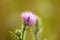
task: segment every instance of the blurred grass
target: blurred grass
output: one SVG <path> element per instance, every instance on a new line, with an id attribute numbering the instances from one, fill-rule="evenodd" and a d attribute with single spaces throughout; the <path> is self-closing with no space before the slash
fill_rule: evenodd
<path id="1" fill-rule="evenodd" d="M 24 11 L 28 10 L 33 12 L 40 17 L 41 17 L 43 30 L 41 36 L 40 34 L 41 40 L 45 40 L 43 39 L 45 38 L 49 40 L 60 40 L 60 0 L 0 0 L 0 40 L 13 40 L 10 38 L 10 34 L 7 32 L 10 30 L 14 31 L 16 28 L 20 28 L 21 24 L 21 20 L 19 16 L 22 11 Z M 32 36 L 29 31 L 27 34 L 27 36 L 26 40 L 32 40 Z M 28 35 L 28 33 L 29 33 L 29 34 Z"/>

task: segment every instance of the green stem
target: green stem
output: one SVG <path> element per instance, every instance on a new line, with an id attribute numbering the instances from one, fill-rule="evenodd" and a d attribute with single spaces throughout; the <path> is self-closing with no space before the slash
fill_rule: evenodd
<path id="1" fill-rule="evenodd" d="M 39 26 L 39 20 L 37 20 L 36 23 L 36 28 L 35 26 L 36 29 L 34 34 L 35 36 L 35 40 L 40 40 L 38 38 Z"/>
<path id="2" fill-rule="evenodd" d="M 23 28 L 22 35 L 22 40 L 24 40 L 25 33 L 26 29 L 26 27 L 25 23 Z"/>
<path id="3" fill-rule="evenodd" d="M 38 31 L 40 30 L 36 29 L 35 34 L 35 40 L 38 40 Z"/>

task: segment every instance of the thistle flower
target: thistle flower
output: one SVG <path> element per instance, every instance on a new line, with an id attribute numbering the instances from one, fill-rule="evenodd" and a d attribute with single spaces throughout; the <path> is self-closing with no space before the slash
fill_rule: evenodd
<path id="1" fill-rule="evenodd" d="M 21 17 L 23 21 L 26 25 L 34 25 L 36 23 L 37 17 L 37 16 L 33 14 L 33 13 L 29 11 L 24 11 L 26 12 L 22 12 Z"/>

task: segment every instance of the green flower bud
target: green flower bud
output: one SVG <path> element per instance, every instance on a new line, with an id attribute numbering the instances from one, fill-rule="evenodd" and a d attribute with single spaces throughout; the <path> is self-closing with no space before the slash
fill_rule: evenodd
<path id="1" fill-rule="evenodd" d="M 21 35 L 21 30 L 20 29 L 16 29 L 15 34 L 16 36 L 20 37 Z"/>

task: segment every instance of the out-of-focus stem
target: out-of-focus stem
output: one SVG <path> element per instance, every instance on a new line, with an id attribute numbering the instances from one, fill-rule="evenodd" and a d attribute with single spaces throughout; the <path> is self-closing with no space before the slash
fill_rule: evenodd
<path id="1" fill-rule="evenodd" d="M 36 21 L 35 31 L 34 36 L 35 34 L 35 40 L 39 40 L 38 36 L 39 30 L 39 20 Z"/>
<path id="2" fill-rule="evenodd" d="M 35 33 L 35 40 L 38 40 L 38 30 L 36 30 Z"/>

